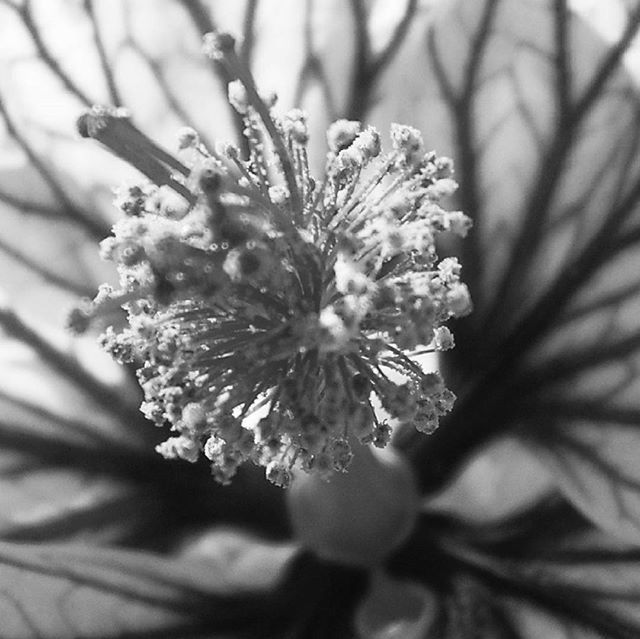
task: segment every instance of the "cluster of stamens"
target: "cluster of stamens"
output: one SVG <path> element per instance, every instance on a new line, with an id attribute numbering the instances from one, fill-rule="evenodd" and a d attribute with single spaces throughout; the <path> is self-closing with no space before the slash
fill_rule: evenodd
<path id="1" fill-rule="evenodd" d="M 119 110 L 96 106 L 79 120 L 80 132 L 99 140 L 143 172 L 151 181 L 122 190 L 117 202 L 124 214 L 102 245 L 103 257 L 116 262 L 121 279 L 117 290 L 103 285 L 96 298 L 73 313 L 71 324 L 80 331 L 96 320 L 103 323 L 102 345 L 119 361 L 135 363 L 144 394 L 143 413 L 159 426 L 169 426 L 174 435 L 157 448 L 163 456 L 196 461 L 202 453 L 210 460 L 215 479 L 226 484 L 246 460 L 265 467 L 268 480 L 286 487 L 295 467 L 325 477 L 348 468 L 355 444 L 386 446 L 393 426 L 407 424 L 431 434 L 455 400 L 437 372 L 424 372 L 416 357 L 419 353 L 450 348 L 454 341 L 444 322 L 471 310 L 469 296 L 455 258 L 437 259 L 435 235 L 447 230 L 464 236 L 471 223 L 462 213 L 445 211 L 438 202 L 455 189 L 449 160 L 424 152 L 421 135 L 409 126 L 391 125 L 391 152 L 382 153 L 379 131 L 354 121 L 339 120 L 329 127 L 327 163 L 321 180 L 312 178 L 307 153 L 308 134 L 305 113 L 295 109 L 279 117 L 272 101 L 259 97 L 252 79 L 235 54 L 233 40 L 227 34 L 210 34 L 205 41 L 205 51 L 224 65 L 236 80 L 229 86 L 230 101 L 244 121 L 248 158 L 232 143 L 206 149 L 196 132 L 186 128 L 179 137 L 180 160 L 155 145 Z M 114 320 L 126 309 L 126 324 Z"/>

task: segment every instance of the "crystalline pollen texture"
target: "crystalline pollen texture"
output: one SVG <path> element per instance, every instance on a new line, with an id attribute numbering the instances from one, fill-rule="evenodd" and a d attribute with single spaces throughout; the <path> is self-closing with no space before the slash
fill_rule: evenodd
<path id="1" fill-rule="evenodd" d="M 208 34 L 204 50 L 227 67 L 235 81 L 229 86 L 229 100 L 244 121 L 248 158 L 232 143 L 205 149 L 196 132 L 186 128 L 179 135 L 180 160 L 157 146 L 134 126 L 124 111 L 96 106 L 79 120 L 80 133 L 98 140 L 142 172 L 150 181 L 123 190 L 116 201 L 124 214 L 100 248 L 104 257 L 117 263 L 121 283 L 116 290 L 104 285 L 94 300 L 73 312 L 70 325 L 81 331 L 93 322 L 102 322 L 104 347 L 119 361 L 135 363 L 145 398 L 141 410 L 151 421 L 174 432 L 157 450 L 166 457 L 196 461 L 202 453 L 210 460 L 214 478 L 226 484 L 246 460 L 262 465 L 270 481 L 286 487 L 295 467 L 326 477 L 348 468 L 355 442 L 385 446 L 391 437 L 388 419 L 430 433 L 437 429 L 439 417 L 451 409 L 454 397 L 437 373 L 423 371 L 414 354 L 454 346 L 444 321 L 470 311 L 470 298 L 455 258 L 437 259 L 434 239 L 443 230 L 465 236 L 471 222 L 463 213 L 443 210 L 438 201 L 455 190 L 450 161 L 425 152 L 419 132 L 409 126 L 391 125 L 391 151 L 382 152 L 379 131 L 354 121 L 338 120 L 327 131 L 328 151 L 324 173 L 318 179 L 311 176 L 307 153 L 308 133 L 305 113 L 296 109 L 278 116 L 272 100 L 263 100 L 235 53 L 233 39 L 225 34 Z M 114 321 L 122 307 L 128 312 L 125 326 Z"/>

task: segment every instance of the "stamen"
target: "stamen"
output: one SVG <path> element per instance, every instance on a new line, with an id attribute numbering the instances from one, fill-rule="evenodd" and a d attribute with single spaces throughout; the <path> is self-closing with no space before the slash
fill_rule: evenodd
<path id="1" fill-rule="evenodd" d="M 446 212 L 437 203 L 456 186 L 450 177 L 450 163 L 423 150 L 419 133 L 410 127 L 392 126 L 393 150 L 383 154 L 378 131 L 354 121 L 337 121 L 327 134 L 329 148 L 324 174 L 315 179 L 309 167 L 306 115 L 297 109 L 279 115 L 272 100 L 262 100 L 251 76 L 236 54 L 234 39 L 225 34 L 211 34 L 204 42 L 209 54 L 223 63 L 236 80 L 229 86 L 229 99 L 244 120 L 248 157 L 244 158 L 235 146 L 221 142 L 210 152 L 193 129 L 183 130 L 178 139 L 186 164 L 164 151 L 133 126 L 124 113 L 99 106 L 80 118 L 81 132 L 100 141 L 155 183 L 132 186 L 117 201 L 124 214 L 102 246 L 102 255 L 118 265 L 120 288 L 102 288 L 95 300 L 76 311 L 74 324 L 79 331 L 93 322 L 106 326 L 101 343 L 118 361 L 136 363 L 144 398 L 141 411 L 158 426 L 169 425 L 175 434 L 157 448 L 163 456 L 195 462 L 202 454 L 209 460 L 215 480 L 228 484 L 240 465 L 249 461 L 264 467 L 268 480 L 286 487 L 298 469 L 327 479 L 335 472 L 345 472 L 359 444 L 385 447 L 391 438 L 391 424 L 432 433 L 455 399 L 438 374 L 424 371 L 416 355 L 453 347 L 453 337 L 444 322 L 470 311 L 470 299 L 455 258 L 437 259 L 434 239 L 445 229 L 465 235 L 471 222 L 460 211 Z M 169 188 L 184 196 L 190 206 L 176 207 Z M 122 326 L 122 307 L 127 311 L 127 325 Z"/>
<path id="2" fill-rule="evenodd" d="M 191 172 L 182 163 L 157 145 L 132 124 L 128 111 L 119 108 L 95 106 L 77 119 L 77 128 L 80 136 L 94 138 L 103 144 L 119 157 L 136 168 L 158 186 L 168 185 L 192 204 L 196 201 L 192 194 L 181 184 L 172 177 L 169 167 L 186 177 Z"/>

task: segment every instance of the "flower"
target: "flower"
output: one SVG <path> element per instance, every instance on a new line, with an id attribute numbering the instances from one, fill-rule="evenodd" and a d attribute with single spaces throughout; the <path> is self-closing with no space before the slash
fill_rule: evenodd
<path id="1" fill-rule="evenodd" d="M 2 162 L 0 173 L 2 283 L 8 294 L 2 301 L 0 471 L 2 506 L 0 556 L 4 633 L 16 637 L 152 636 L 465 638 L 504 636 L 640 637 L 638 618 L 638 321 L 638 201 L 637 90 L 627 72 L 640 15 L 631 3 L 600 3 L 605 18 L 619 10 L 620 32 L 603 41 L 572 13 L 573 3 L 509 0 L 385 3 L 342 2 L 291 3 L 218 3 L 208 0 L 117 3 L 31 0 L 0 3 Z M 115 216 L 107 187 L 129 168 L 88 143 L 70 138 L 77 110 L 96 102 L 129 106 L 134 122 L 165 145 L 179 124 L 180 164 L 191 168 L 190 154 L 200 142 L 217 151 L 209 137 L 225 139 L 242 118 L 231 119 L 217 82 L 231 79 L 220 63 L 202 64 L 198 33 L 210 22 L 246 32 L 238 52 L 265 85 L 278 88 L 281 104 L 304 106 L 308 113 L 310 163 L 316 176 L 318 142 L 332 119 L 362 120 L 386 132 L 391 121 L 407 122 L 421 131 L 430 146 L 455 155 L 460 188 L 453 198 L 474 218 L 475 229 L 464 242 L 442 233 L 438 254 L 460 256 L 475 312 L 451 323 L 457 348 L 438 355 L 440 371 L 460 398 L 431 438 L 404 427 L 384 451 L 353 443 L 354 459 L 348 473 L 334 473 L 330 482 L 302 472 L 287 492 L 268 484 L 261 469 L 246 463 L 229 487 L 211 481 L 208 464 L 167 463 L 152 452 L 163 434 L 139 413 L 140 389 L 130 369 L 87 355 L 96 339 L 62 333 L 64 309 L 113 275 L 112 263 L 94 264 L 96 241 L 105 237 Z M 391 452 L 402 462 L 420 505 L 399 545 L 375 558 L 383 515 L 406 499 L 403 486 L 372 482 L 361 492 L 357 464 Z M 341 534 L 346 527 L 356 552 L 368 551 L 366 565 L 323 548 L 328 527 Z M 190 208 L 187 201 L 166 183 L 150 205 L 176 220 Z M 302 525 L 293 523 L 290 496 L 306 486 L 320 491 L 311 518 L 302 510 Z M 134 212 L 157 187 L 147 184 L 117 198 Z M 120 333 L 125 317 L 118 303 L 94 320 Z M 166 165 L 153 147 L 147 147 L 151 175 L 167 178 Z M 315 556 L 299 549 L 321 531 Z M 271 192 L 274 201 L 286 202 L 288 190 L 280 183 Z M 445 331 L 437 330 L 440 348 L 451 343 Z"/>
<path id="2" fill-rule="evenodd" d="M 339 120 L 328 128 L 325 173 L 313 178 L 309 164 L 307 114 L 296 108 L 279 116 L 272 101 L 261 99 L 250 74 L 235 53 L 234 41 L 228 34 L 212 33 L 205 36 L 205 51 L 237 78 L 229 84 L 229 100 L 243 121 L 248 157 L 243 159 L 237 146 L 225 143 L 207 149 L 194 130 L 181 130 L 178 145 L 184 157 L 177 159 L 142 135 L 121 109 L 95 107 L 79 118 L 80 134 L 96 139 L 141 171 L 151 182 L 129 187 L 117 200 L 124 217 L 114 225 L 113 236 L 102 242 L 102 255 L 118 265 L 120 288 L 102 288 L 94 301 L 74 313 L 69 324 L 79 331 L 98 319 L 106 326 L 101 343 L 118 361 L 135 363 L 145 396 L 141 411 L 158 426 L 168 425 L 175 434 L 156 448 L 163 456 L 195 462 L 203 452 L 217 481 L 226 485 L 242 463 L 250 460 L 264 467 L 269 481 L 287 487 L 295 467 L 326 477 L 348 470 L 354 442 L 384 447 L 390 440 L 390 420 L 431 434 L 437 428 L 439 417 L 450 411 L 455 398 L 435 372 L 424 372 L 414 354 L 453 346 L 443 322 L 470 312 L 470 299 L 456 258 L 437 259 L 435 237 L 447 229 L 464 236 L 470 222 L 462 213 L 445 211 L 438 202 L 455 188 L 450 160 L 425 151 L 420 133 L 410 126 L 391 125 L 391 150 L 383 154 L 378 130 L 355 121 Z M 120 306 L 127 309 L 127 326 L 114 326 Z M 377 404 L 388 417 L 378 417 Z"/>

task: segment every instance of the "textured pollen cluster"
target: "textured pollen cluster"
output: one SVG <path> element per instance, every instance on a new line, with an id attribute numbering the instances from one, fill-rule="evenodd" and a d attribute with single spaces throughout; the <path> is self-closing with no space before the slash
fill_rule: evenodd
<path id="1" fill-rule="evenodd" d="M 288 486 L 294 467 L 326 477 L 348 468 L 356 442 L 383 447 L 390 439 L 391 423 L 409 424 L 428 434 L 437 428 L 439 417 L 451 409 L 454 398 L 437 373 L 422 371 L 415 354 L 454 346 L 444 321 L 470 311 L 470 299 L 455 258 L 438 261 L 433 238 L 445 229 L 463 236 L 471 223 L 462 213 L 444 211 L 437 202 L 455 189 L 449 160 L 425 152 L 420 134 L 409 126 L 391 125 L 391 151 L 382 153 L 379 131 L 353 121 L 339 120 L 329 127 L 326 167 L 319 180 L 311 176 L 307 155 L 308 134 L 305 113 L 296 109 L 278 117 L 270 100 L 260 99 L 251 77 L 236 56 L 231 36 L 211 33 L 205 40 L 206 53 L 223 63 L 236 80 L 229 87 L 229 100 L 244 121 L 248 158 L 232 143 L 207 150 L 194 130 L 183 130 L 179 138 L 180 160 L 157 147 L 132 125 L 124 112 L 96 107 L 78 122 L 81 132 L 100 141 L 141 170 L 152 181 L 123 190 L 117 202 L 125 214 L 102 245 L 103 256 L 116 263 L 121 277 L 118 290 L 103 286 L 94 301 L 75 311 L 71 323 L 80 330 L 97 318 L 107 327 L 101 339 L 105 347 L 118 361 L 135 363 L 145 398 L 141 411 L 159 426 L 169 426 L 175 434 L 157 448 L 163 456 L 194 461 L 204 452 L 218 481 L 228 483 L 240 464 L 249 460 L 266 468 L 267 478 L 280 486 Z M 122 307 L 128 312 L 125 327 L 110 321 Z"/>

